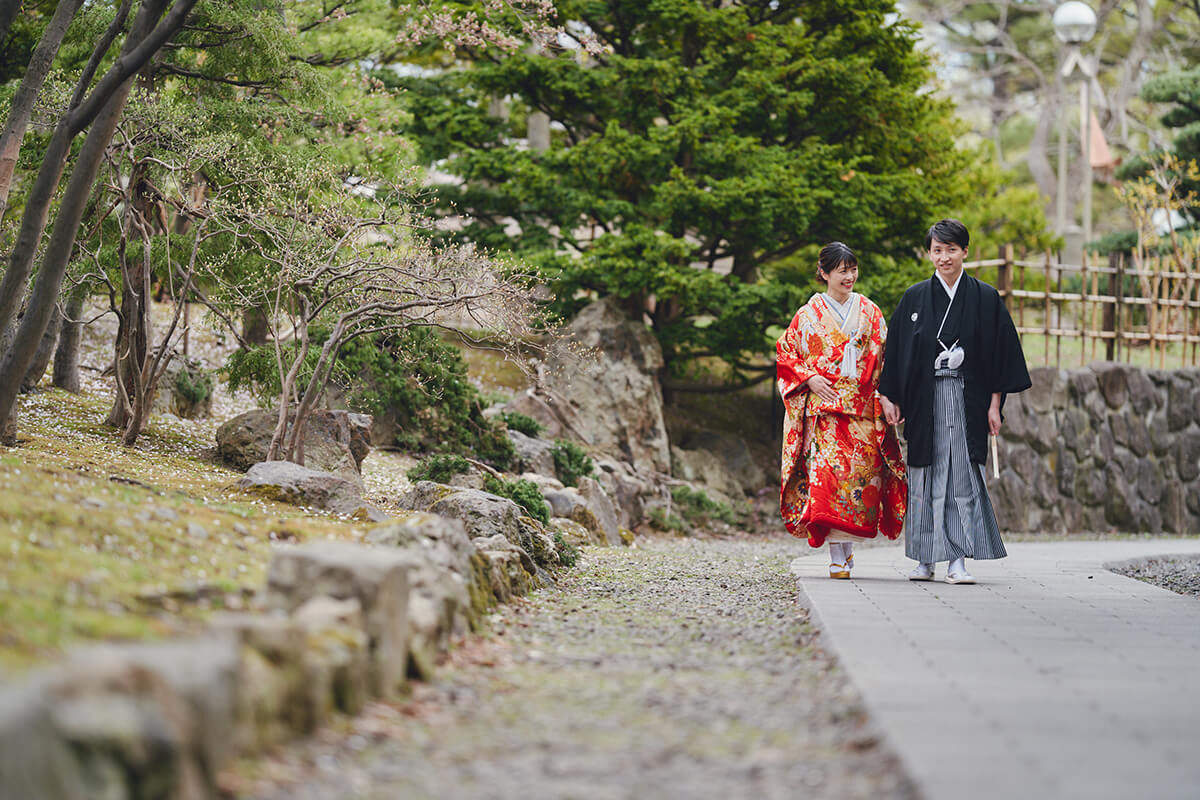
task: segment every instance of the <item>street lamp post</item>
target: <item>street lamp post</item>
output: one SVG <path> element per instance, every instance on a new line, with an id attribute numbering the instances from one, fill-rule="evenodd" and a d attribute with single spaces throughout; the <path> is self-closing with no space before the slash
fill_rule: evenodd
<path id="1" fill-rule="evenodd" d="M 1084 173 L 1082 226 L 1084 244 L 1091 239 L 1092 172 L 1090 147 L 1091 139 L 1091 84 L 1096 74 L 1095 68 L 1081 53 L 1080 46 L 1090 40 L 1095 32 L 1097 20 L 1095 13 L 1086 3 L 1071 0 L 1056 7 L 1052 20 L 1057 38 L 1067 46 L 1060 73 L 1063 80 L 1070 80 L 1077 67 L 1082 74 L 1080 90 L 1080 139 Z M 1058 191 L 1056 201 L 1056 225 L 1059 235 L 1066 233 L 1067 155 L 1065 120 L 1059 127 Z"/>

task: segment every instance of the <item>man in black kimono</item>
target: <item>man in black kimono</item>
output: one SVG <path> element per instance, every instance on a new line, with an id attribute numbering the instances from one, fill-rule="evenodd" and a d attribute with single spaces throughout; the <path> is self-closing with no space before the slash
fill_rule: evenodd
<path id="1" fill-rule="evenodd" d="M 935 562 L 948 561 L 946 583 L 975 583 L 965 566 L 964 558 L 995 559 L 1006 555 L 984 479 L 988 434 L 999 435 L 1005 395 L 1031 387 L 1020 342 L 1009 314 L 995 288 L 963 273 L 963 262 L 968 253 L 969 233 L 961 221 L 945 218 L 929 228 L 924 244 L 936 271 L 931 278 L 909 287 L 891 317 L 879 390 L 886 420 L 893 425 L 905 421 L 909 493 L 906 521 L 906 554 L 920 563 L 909 575 L 910 580 L 933 580 Z"/>

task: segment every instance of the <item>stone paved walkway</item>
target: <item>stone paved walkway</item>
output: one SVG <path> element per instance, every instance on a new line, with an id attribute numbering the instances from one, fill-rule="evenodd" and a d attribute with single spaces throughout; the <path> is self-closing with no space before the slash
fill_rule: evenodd
<path id="1" fill-rule="evenodd" d="M 946 798 L 1200 798 L 1200 602 L 1103 569 L 1105 563 L 1159 554 L 1200 552 L 1200 539 L 1010 544 L 1007 560 L 968 563 L 980 584 L 969 586 L 909 582 L 904 577 L 913 565 L 899 547 L 859 548 L 852 582 L 829 580 L 825 552 L 794 560 L 792 569 L 830 643 L 923 795 L 931 800 Z"/>

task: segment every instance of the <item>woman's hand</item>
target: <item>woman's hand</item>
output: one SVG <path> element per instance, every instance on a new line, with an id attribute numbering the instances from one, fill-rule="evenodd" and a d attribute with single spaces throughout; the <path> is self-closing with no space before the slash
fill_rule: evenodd
<path id="1" fill-rule="evenodd" d="M 904 421 L 901 416 L 899 407 L 893 403 L 885 396 L 879 395 L 885 421 L 891 425 L 898 425 Z"/>
<path id="2" fill-rule="evenodd" d="M 839 397 L 828 380 L 820 375 L 815 375 L 807 381 L 807 386 L 809 390 L 823 401 L 827 403 L 833 404 L 838 402 Z"/>

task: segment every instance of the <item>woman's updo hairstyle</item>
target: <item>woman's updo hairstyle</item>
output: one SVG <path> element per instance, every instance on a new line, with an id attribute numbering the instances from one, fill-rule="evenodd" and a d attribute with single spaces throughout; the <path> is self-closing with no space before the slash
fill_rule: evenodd
<path id="1" fill-rule="evenodd" d="M 840 264 L 845 263 L 852 266 L 858 266 L 857 258 L 854 252 L 842 242 L 834 241 L 824 246 L 819 253 L 817 275 L 818 280 L 828 283 L 827 275 L 837 269 Z"/>

